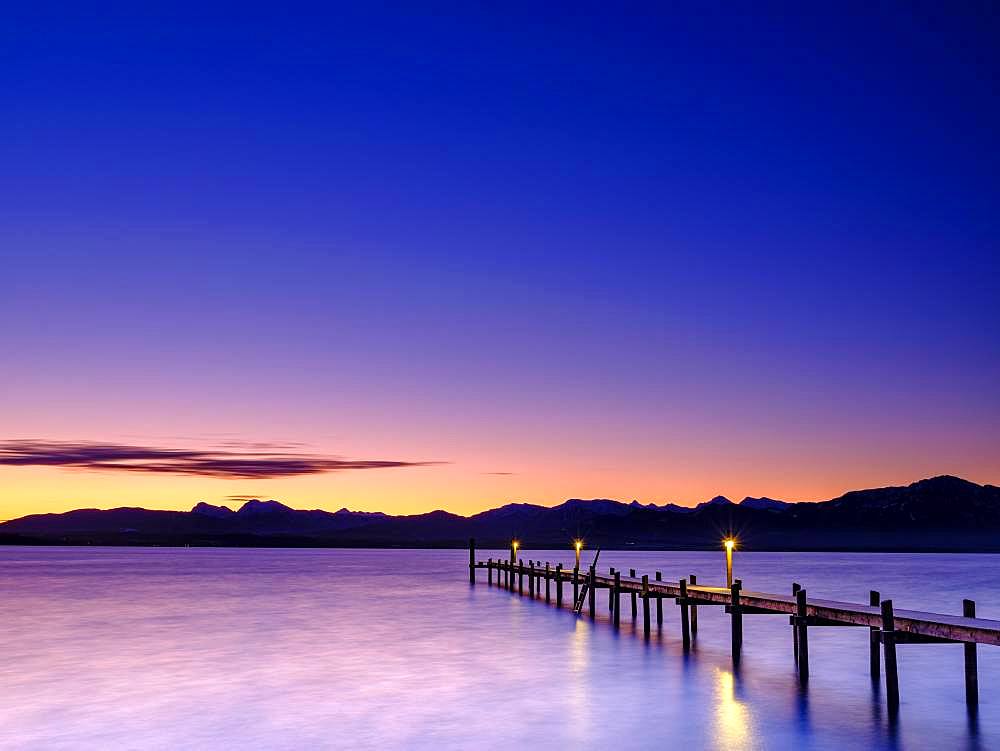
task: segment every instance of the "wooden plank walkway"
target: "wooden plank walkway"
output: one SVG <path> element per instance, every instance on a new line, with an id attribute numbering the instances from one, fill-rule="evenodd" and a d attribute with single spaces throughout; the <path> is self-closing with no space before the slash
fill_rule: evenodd
<path id="1" fill-rule="evenodd" d="M 1000 621 L 975 617 L 975 602 L 964 600 L 962 615 L 893 609 L 892 600 L 881 600 L 879 593 L 872 590 L 869 604 L 809 598 L 806 591 L 794 583 L 788 595 L 743 590 L 739 579 L 729 587 L 696 585 L 694 577 L 666 582 L 659 571 L 652 580 L 631 570 L 627 577 L 612 568 L 608 574 L 599 574 L 593 566 L 583 571 L 538 561 L 517 561 L 513 554 L 509 560 L 476 561 L 474 541 L 470 541 L 469 582 L 475 585 L 477 569 L 485 569 L 491 585 L 495 573 L 497 585 L 524 594 L 524 577 L 529 577 L 529 595 L 541 599 L 544 580 L 545 601 L 550 603 L 554 585 L 556 606 L 563 606 L 563 585 L 573 586 L 571 605 L 589 600 L 589 616 L 596 617 L 596 590 L 609 589 L 609 609 L 614 627 L 620 624 L 620 596 L 628 595 L 632 604 L 632 617 L 637 618 L 637 602 L 642 602 L 644 635 L 650 636 L 650 601 L 655 605 L 657 624 L 662 624 L 662 600 L 672 598 L 681 609 L 681 637 L 686 648 L 697 631 L 697 606 L 722 606 L 731 617 L 733 660 L 739 662 L 743 637 L 742 620 L 745 615 L 784 615 L 793 627 L 793 650 L 800 680 L 806 683 L 809 674 L 808 629 L 829 626 L 862 627 L 869 631 L 871 678 L 880 678 L 880 646 L 884 657 L 887 704 L 892 712 L 898 709 L 898 681 L 895 649 L 897 644 L 964 643 L 965 651 L 966 700 L 971 712 L 978 706 L 977 644 L 1000 646 Z"/>

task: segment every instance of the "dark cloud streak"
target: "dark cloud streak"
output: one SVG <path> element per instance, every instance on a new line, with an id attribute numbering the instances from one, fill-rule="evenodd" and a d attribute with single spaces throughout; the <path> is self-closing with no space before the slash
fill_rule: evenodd
<path id="1" fill-rule="evenodd" d="M 178 449 L 95 442 L 77 442 L 34 440 L 0 441 L 0 466 L 53 466 L 84 470 L 174 474 L 229 479 L 266 479 L 351 470 L 427 466 L 443 462 L 415 462 L 395 460 L 359 460 L 302 453 L 221 449 Z M 257 443 L 246 446 L 266 447 L 274 444 Z"/>

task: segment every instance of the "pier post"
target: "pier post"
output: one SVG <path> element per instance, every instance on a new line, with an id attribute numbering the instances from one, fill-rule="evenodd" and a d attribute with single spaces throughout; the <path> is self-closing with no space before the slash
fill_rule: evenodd
<path id="1" fill-rule="evenodd" d="M 614 608 L 614 599 L 616 595 L 616 590 L 614 587 L 610 587 L 608 594 L 608 601 L 609 613 L 613 614 Z M 614 567 L 610 567 L 610 573 L 611 577 L 614 577 L 616 572 Z"/>
<path id="2" fill-rule="evenodd" d="M 650 634 L 650 618 L 649 595 L 649 579 L 648 575 L 643 575 L 642 580 L 643 618 L 643 629 L 644 637 L 648 639 Z"/>
<path id="3" fill-rule="evenodd" d="M 518 593 L 523 596 L 524 592 L 524 564 L 523 560 L 518 562 Z"/>
<path id="4" fill-rule="evenodd" d="M 575 566 L 573 570 L 573 600 L 574 606 L 579 600 L 579 567 Z"/>
<path id="5" fill-rule="evenodd" d="M 492 585 L 493 581 L 493 562 L 492 558 L 488 558 L 487 565 L 488 581 L 488 585 Z"/>
<path id="6" fill-rule="evenodd" d="M 545 600 L 547 605 L 551 602 L 550 589 L 551 589 L 550 584 L 551 580 L 550 571 L 550 563 L 546 561 L 545 568 Z"/>
<path id="7" fill-rule="evenodd" d="M 633 590 L 630 597 L 631 601 L 631 610 L 632 620 L 635 621 L 637 617 L 637 598 L 636 594 Z M 636 570 L 631 568 L 629 576 L 634 579 L 636 576 Z"/>
<path id="8" fill-rule="evenodd" d="M 878 681 L 880 677 L 880 631 L 878 627 L 870 627 L 870 675 L 873 681 Z M 880 592 L 871 589 L 869 600 L 870 606 L 879 607 L 881 601 Z"/>
<path id="9" fill-rule="evenodd" d="M 469 577 L 470 585 L 475 585 L 476 581 L 475 570 L 475 542 L 474 538 L 469 538 Z"/>
<path id="10" fill-rule="evenodd" d="M 898 709 L 899 699 L 894 622 L 893 605 L 891 600 L 884 600 L 881 604 L 882 632 L 881 636 L 884 653 L 884 663 L 886 686 L 887 702 L 890 712 L 894 712 Z"/>
<path id="11" fill-rule="evenodd" d="M 730 588 L 731 594 L 731 628 L 732 658 L 734 663 L 738 664 L 741 656 L 742 638 L 742 611 L 740 607 L 740 600 L 741 580 L 737 579 L 733 583 Z"/>
<path id="12" fill-rule="evenodd" d="M 590 566 L 589 577 L 589 614 L 592 619 L 596 618 L 596 568 L 593 564 Z"/>
<path id="13" fill-rule="evenodd" d="M 615 571 L 615 583 L 611 590 L 611 620 L 617 629 L 621 624 L 622 620 L 622 600 L 621 596 L 622 576 L 620 571 Z"/>
<path id="14" fill-rule="evenodd" d="M 698 628 L 698 607 L 695 605 L 690 605 L 690 626 L 692 637 L 696 636 Z M 693 586 L 697 584 L 697 579 L 696 575 L 692 574 L 689 577 L 689 584 Z"/>
<path id="15" fill-rule="evenodd" d="M 796 608 L 795 628 L 797 633 L 798 651 L 798 670 L 799 680 L 803 685 L 808 682 L 809 670 L 808 639 L 807 600 L 807 591 L 801 588 L 796 593 Z"/>
<path id="16" fill-rule="evenodd" d="M 562 564 L 557 564 L 555 569 L 556 577 L 556 605 L 560 608 L 562 607 L 563 593 L 562 570 Z"/>
<path id="17" fill-rule="evenodd" d="M 680 606 L 681 615 L 682 643 L 686 651 L 690 646 L 689 615 L 689 606 L 687 596 L 687 583 L 686 579 L 681 579 L 679 583 L 680 585 L 680 597 L 677 602 Z"/>
<path id="18" fill-rule="evenodd" d="M 658 627 L 662 625 L 663 618 L 662 603 L 662 596 L 656 596 L 656 618 Z M 659 571 L 655 571 L 655 581 L 662 581 L 662 573 Z"/>
<path id="19" fill-rule="evenodd" d="M 966 699 L 967 706 L 974 710 L 978 705 L 978 682 L 977 659 L 977 643 L 964 643 L 965 677 Z M 976 607 L 974 600 L 964 599 L 963 604 L 963 616 L 975 619 Z"/>
<path id="20" fill-rule="evenodd" d="M 790 617 L 789 621 L 792 627 L 793 641 L 793 651 L 794 661 L 796 665 L 798 664 L 799 652 L 798 627 L 796 621 L 797 615 Z M 796 582 L 792 582 L 792 595 L 797 599 L 797 594 L 801 589 L 801 585 Z"/>
<path id="21" fill-rule="evenodd" d="M 535 586 L 536 582 L 535 569 L 534 561 L 529 559 L 529 596 L 534 600 L 536 590 Z"/>

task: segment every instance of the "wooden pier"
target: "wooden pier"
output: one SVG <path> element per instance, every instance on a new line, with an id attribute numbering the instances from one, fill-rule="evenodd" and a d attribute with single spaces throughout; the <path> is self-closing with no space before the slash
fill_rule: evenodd
<path id="1" fill-rule="evenodd" d="M 964 643 L 966 702 L 971 712 L 977 711 L 979 694 L 976 644 L 1000 646 L 1000 621 L 975 618 L 975 602 L 964 600 L 962 616 L 893 608 L 892 600 L 882 600 L 878 591 L 871 591 L 868 604 L 809 598 L 806 589 L 794 583 L 786 595 L 744 590 L 738 578 L 728 587 L 698 585 L 694 576 L 674 582 L 663 580 L 661 571 L 655 571 L 653 579 L 630 569 L 628 577 L 612 568 L 607 575 L 598 573 L 594 565 L 583 571 L 543 562 L 517 560 L 515 549 L 507 560 L 476 561 L 474 540 L 470 540 L 469 583 L 475 585 L 477 568 L 487 570 L 487 583 L 497 585 L 524 595 L 524 576 L 529 576 L 529 596 L 539 600 L 544 580 L 545 602 L 550 603 L 550 590 L 554 587 L 556 607 L 564 606 L 563 585 L 572 586 L 572 604 L 578 613 L 586 606 L 590 618 L 596 618 L 596 590 L 607 589 L 611 625 L 620 627 L 620 597 L 629 595 L 632 619 L 636 620 L 640 602 L 644 637 L 650 636 L 650 600 L 655 600 L 657 626 L 662 624 L 662 600 L 671 599 L 679 606 L 681 639 L 686 650 L 697 630 L 697 607 L 718 606 L 730 615 L 732 659 L 737 665 L 741 659 L 744 615 L 779 615 L 787 617 L 792 629 L 792 649 L 800 683 L 809 682 L 809 629 L 819 627 L 857 627 L 865 630 L 870 652 L 870 675 L 876 682 L 884 672 L 887 704 L 891 713 L 899 709 L 899 690 L 896 645 Z"/>

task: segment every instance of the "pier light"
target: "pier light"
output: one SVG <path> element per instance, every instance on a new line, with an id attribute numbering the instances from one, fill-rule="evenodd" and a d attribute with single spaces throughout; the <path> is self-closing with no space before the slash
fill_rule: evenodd
<path id="1" fill-rule="evenodd" d="M 576 568 L 579 569 L 580 567 L 580 557 L 582 548 L 584 543 L 581 539 L 574 540 L 574 545 L 576 560 Z"/>
<path id="2" fill-rule="evenodd" d="M 736 545 L 736 539 L 731 537 L 722 540 L 726 553 L 726 576 L 727 586 L 731 586 L 733 582 L 732 565 L 733 567 L 733 551 Z"/>
<path id="3" fill-rule="evenodd" d="M 511 543 L 511 556 L 512 562 L 516 563 L 517 557 L 517 552 L 520 546 L 520 542 L 517 540 L 513 540 Z"/>

